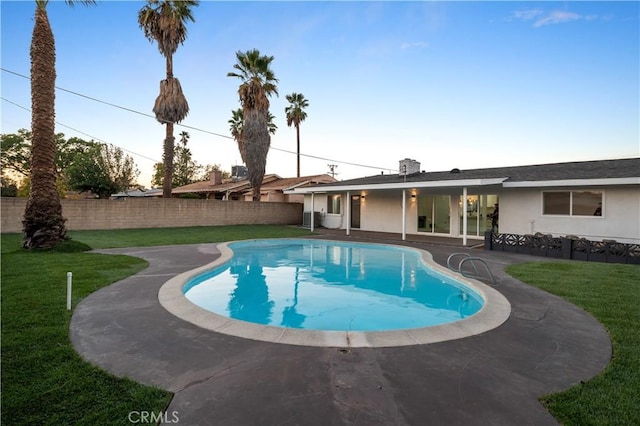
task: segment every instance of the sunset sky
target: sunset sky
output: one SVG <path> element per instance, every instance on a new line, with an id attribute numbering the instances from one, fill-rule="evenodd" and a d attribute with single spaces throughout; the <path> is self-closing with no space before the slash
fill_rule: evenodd
<path id="1" fill-rule="evenodd" d="M 299 91 L 309 100 L 308 117 L 301 127 L 302 175 L 327 173 L 329 164 L 337 164 L 338 180 L 397 171 L 398 161 L 406 157 L 418 160 L 426 171 L 632 157 L 640 155 L 639 2 L 203 2 L 194 11 L 196 23 L 188 23 L 188 38 L 174 56 L 174 74 L 179 79 L 190 106 L 190 114 L 175 131 L 191 133 L 189 146 L 199 164 L 219 164 L 225 171 L 241 161 L 227 123 L 233 109 L 238 108 L 238 80 L 226 76 L 235 62 L 235 52 L 256 48 L 273 57 L 272 67 L 278 79 L 279 97 L 271 98 L 271 112 L 278 127 L 267 162 L 267 172 L 286 177 L 296 176 L 295 129 L 286 127 L 286 94 Z M 165 72 L 165 60 L 138 28 L 137 13 L 145 2 L 102 1 L 92 7 L 70 7 L 61 1 L 51 1 L 47 9 L 56 40 L 58 87 L 87 97 L 60 90 L 56 91 L 56 117 L 59 133 L 116 144 L 131 154 L 141 172 L 139 183 L 148 187 L 154 162 L 161 161 L 164 128 L 153 118 L 151 110 Z M 34 1 L 1 1 L 1 133 L 11 133 L 30 126 L 29 46 L 33 27 Z"/>

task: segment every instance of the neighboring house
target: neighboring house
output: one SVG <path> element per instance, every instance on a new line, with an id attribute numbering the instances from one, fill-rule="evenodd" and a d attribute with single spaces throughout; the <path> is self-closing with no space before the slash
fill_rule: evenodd
<path id="1" fill-rule="evenodd" d="M 433 235 L 460 238 L 467 244 L 467 239 L 481 239 L 486 231 L 491 229 L 494 210 L 499 206 L 498 233 L 531 234 L 540 233 L 558 236 L 572 235 L 593 240 L 613 239 L 625 243 L 640 243 L 640 158 L 625 159 L 561 163 L 524 166 L 436 172 L 422 172 L 418 161 L 407 159 L 400 161 L 400 173 L 391 175 L 379 175 L 290 190 L 284 193 L 305 195 L 305 217 L 313 218 L 311 226 L 344 229 L 348 235 L 351 229 L 398 233 L 405 239 L 407 234 Z"/>
<path id="2" fill-rule="evenodd" d="M 172 197 L 178 197 L 182 194 L 196 194 L 202 198 L 224 200 L 244 200 L 244 192 L 251 188 L 250 182 L 245 178 L 241 178 L 223 179 L 221 171 L 216 170 L 211 173 L 209 180 L 205 181 L 197 182 L 172 189 Z M 263 184 L 264 184 L 280 178 L 274 174 L 264 175 Z"/>
<path id="3" fill-rule="evenodd" d="M 251 185 L 247 178 L 235 179 L 222 179 L 222 173 L 219 171 L 212 172 L 210 180 L 195 183 L 172 189 L 172 195 L 175 197 L 181 194 L 198 194 L 201 198 L 225 200 L 239 200 L 252 201 L 252 196 Z M 327 175 L 308 176 L 296 178 L 282 178 L 275 174 L 269 174 L 264 176 L 261 187 L 261 201 L 272 202 L 294 202 L 303 203 L 303 195 L 291 195 L 283 193 L 285 190 L 312 184 L 317 184 L 325 182 L 335 182 L 335 179 Z"/>
<path id="4" fill-rule="evenodd" d="M 289 191 L 293 189 L 326 183 L 332 183 L 338 180 L 326 174 L 322 175 L 308 176 L 289 178 L 281 178 L 262 184 L 261 189 L 261 196 L 260 201 L 267 202 L 289 202 L 304 203 L 304 195 L 300 194 L 285 193 L 285 191 Z M 252 192 L 249 188 L 245 193 L 245 201 L 252 201 Z"/>
<path id="5" fill-rule="evenodd" d="M 128 191 L 124 191 L 119 193 L 113 194 L 109 197 L 112 199 L 122 199 L 132 197 L 155 197 L 157 198 L 162 197 L 163 193 L 162 188 L 157 189 L 153 189 L 145 190 L 137 189 Z"/>

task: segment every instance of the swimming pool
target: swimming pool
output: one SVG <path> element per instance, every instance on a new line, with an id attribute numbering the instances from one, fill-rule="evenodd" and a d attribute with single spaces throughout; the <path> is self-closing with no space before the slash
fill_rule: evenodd
<path id="1" fill-rule="evenodd" d="M 234 254 L 226 264 L 191 279 L 184 288 L 185 296 L 193 303 L 209 311 L 235 319 L 266 325 L 303 329 L 345 331 L 384 331 L 432 326 L 456 321 L 472 315 L 479 311 L 485 301 L 473 289 L 427 267 L 421 260 L 418 252 L 407 248 L 365 244 L 296 239 L 238 242 L 228 245 Z"/>
<path id="2" fill-rule="evenodd" d="M 159 302 L 174 315 L 206 329 L 235 336 L 281 343 L 315 346 L 343 346 L 373 347 L 411 345 L 449 340 L 477 334 L 499 326 L 510 316 L 510 304 L 499 292 L 479 282 L 456 275 L 433 262 L 430 252 L 383 244 L 360 244 L 311 239 L 272 239 L 225 243 L 216 246 L 221 255 L 215 262 L 172 278 L 159 291 Z"/>

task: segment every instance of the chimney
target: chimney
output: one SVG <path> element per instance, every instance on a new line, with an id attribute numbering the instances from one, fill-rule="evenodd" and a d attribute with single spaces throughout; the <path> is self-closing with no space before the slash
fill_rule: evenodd
<path id="1" fill-rule="evenodd" d="M 399 161 L 399 176 L 405 176 L 410 175 L 416 173 L 420 173 L 420 163 L 412 159 L 406 158 Z"/>
<path id="2" fill-rule="evenodd" d="M 218 185 L 222 183 L 222 172 L 219 170 L 214 170 L 211 172 L 210 179 L 210 183 L 213 185 Z"/>

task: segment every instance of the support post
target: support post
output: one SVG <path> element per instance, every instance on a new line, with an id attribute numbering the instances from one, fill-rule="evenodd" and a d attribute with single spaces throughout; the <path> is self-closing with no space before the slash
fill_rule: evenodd
<path id="1" fill-rule="evenodd" d="M 346 235 L 348 236 L 350 235 L 351 219 L 351 195 L 350 191 L 346 191 L 346 221 L 347 219 L 346 228 Z"/>
<path id="2" fill-rule="evenodd" d="M 462 194 L 463 202 L 463 225 L 463 246 L 467 246 L 467 234 L 468 230 L 467 228 L 468 224 L 467 219 L 467 187 L 463 187 L 463 196 Z"/>
<path id="3" fill-rule="evenodd" d="M 402 241 L 406 240 L 406 190 L 403 189 L 402 192 Z"/>
<path id="4" fill-rule="evenodd" d="M 310 232 L 314 232 L 314 194 L 315 193 L 311 192 L 311 208 L 310 227 Z"/>

